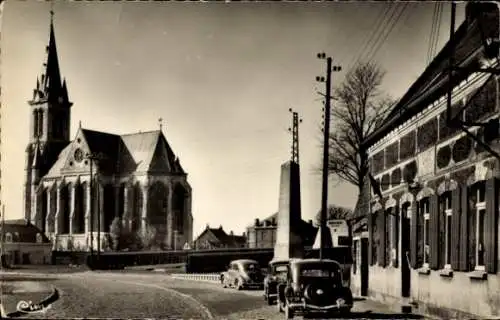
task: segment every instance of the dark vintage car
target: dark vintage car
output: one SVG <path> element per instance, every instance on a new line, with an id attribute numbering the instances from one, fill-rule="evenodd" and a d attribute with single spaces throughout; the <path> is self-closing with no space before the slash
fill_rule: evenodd
<path id="1" fill-rule="evenodd" d="M 353 305 L 353 297 L 350 288 L 343 284 L 342 271 L 340 264 L 333 260 L 321 259 L 303 259 L 291 261 L 290 263 L 286 282 L 278 285 L 278 308 L 280 312 L 284 311 L 287 319 L 292 319 L 295 314 L 307 315 L 311 313 L 320 313 L 329 317 L 338 314 L 342 314 L 349 313 Z"/>
<path id="2" fill-rule="evenodd" d="M 264 298 L 270 306 L 277 300 L 278 294 L 277 287 L 278 289 L 278 284 L 286 282 L 287 277 L 288 267 L 290 260 L 288 259 L 281 260 L 273 260 L 269 262 L 267 273 L 264 279 Z"/>
<path id="3" fill-rule="evenodd" d="M 263 277 L 262 271 L 257 261 L 253 260 L 245 259 L 241 259 L 239 260 L 235 260 L 230 263 L 227 271 L 221 273 L 220 278 L 221 283 L 224 288 L 229 287 L 235 288 L 239 290 L 247 288 L 262 289 L 263 287 Z"/>

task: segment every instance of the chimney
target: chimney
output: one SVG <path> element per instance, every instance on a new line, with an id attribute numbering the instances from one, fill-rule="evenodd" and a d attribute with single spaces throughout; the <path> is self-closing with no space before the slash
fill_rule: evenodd
<path id="1" fill-rule="evenodd" d="M 246 237 L 246 233 L 244 231 L 242 235 L 244 237 Z"/>
<path id="2" fill-rule="evenodd" d="M 259 220 L 257 217 L 255 220 L 255 224 L 254 222 L 255 226 L 259 226 L 260 221 Z"/>
<path id="3" fill-rule="evenodd" d="M 310 225 L 313 225 L 313 220 L 309 219 L 308 222 Z"/>
<path id="4" fill-rule="evenodd" d="M 219 230 L 222 230 L 223 228 L 221 224 L 219 227 Z"/>
<path id="5" fill-rule="evenodd" d="M 209 228 L 209 224 L 207 222 L 206 227 L 207 231 Z"/>
<path id="6" fill-rule="evenodd" d="M 232 229 L 230 232 L 230 236 L 233 236 L 234 235 Z"/>

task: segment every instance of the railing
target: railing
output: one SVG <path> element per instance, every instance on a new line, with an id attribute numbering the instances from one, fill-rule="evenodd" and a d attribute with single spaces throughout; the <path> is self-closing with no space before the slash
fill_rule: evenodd
<path id="1" fill-rule="evenodd" d="M 208 273 L 206 274 L 171 274 L 170 276 L 173 278 L 187 280 L 197 281 L 201 281 L 213 283 L 220 283 L 220 274 L 218 273 Z"/>

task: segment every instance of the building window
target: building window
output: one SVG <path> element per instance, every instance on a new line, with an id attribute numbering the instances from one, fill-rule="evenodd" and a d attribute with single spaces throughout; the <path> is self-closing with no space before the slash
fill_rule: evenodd
<path id="1" fill-rule="evenodd" d="M 42 235 L 39 233 L 37 233 L 36 238 L 36 242 L 38 243 L 42 243 L 43 241 Z"/>
<path id="2" fill-rule="evenodd" d="M 352 251 L 353 261 L 352 268 L 353 274 L 356 274 L 357 272 L 357 267 L 358 261 L 361 261 L 358 258 L 359 249 L 358 248 L 358 243 L 361 241 L 357 240 L 354 240 L 353 243 L 353 253 Z"/>
<path id="3" fill-rule="evenodd" d="M 375 265 L 377 263 L 378 255 L 378 251 L 380 236 L 378 230 L 378 217 L 380 213 L 376 212 L 372 214 L 372 219 L 371 223 L 372 231 L 371 235 L 372 239 L 372 251 L 371 249 L 372 254 L 371 265 Z"/>
<path id="4" fill-rule="evenodd" d="M 393 242 L 391 236 L 393 226 L 392 223 L 392 219 L 394 212 L 394 208 L 389 208 L 386 210 L 385 229 L 385 251 L 386 249 L 385 256 L 385 266 L 389 266 L 391 261 L 392 253 Z"/>
<path id="5" fill-rule="evenodd" d="M 451 225 L 452 217 L 453 213 L 451 200 L 451 191 L 443 193 L 440 197 L 439 201 L 440 215 L 439 232 L 440 236 L 439 237 L 440 259 L 441 263 L 444 264 L 444 269 L 451 269 L 451 253 L 452 249 L 451 244 L 451 231 L 452 233 Z"/>
<path id="6" fill-rule="evenodd" d="M 471 266 L 476 270 L 485 271 L 484 254 L 484 222 L 486 210 L 485 193 L 485 185 L 484 181 L 481 181 L 472 186 L 470 200 L 472 207 L 469 217 L 470 243 L 470 247 L 471 253 L 469 261 Z"/>
<path id="7" fill-rule="evenodd" d="M 417 244 L 418 247 L 417 252 L 417 260 L 419 265 L 421 261 L 424 268 L 429 268 L 430 237 L 430 213 L 429 204 L 430 206 L 429 198 L 425 198 L 418 202 L 418 221 Z"/>
<path id="8" fill-rule="evenodd" d="M 13 242 L 13 238 L 11 233 L 9 232 L 7 233 L 6 233 L 5 237 L 5 241 L 8 242 Z"/>

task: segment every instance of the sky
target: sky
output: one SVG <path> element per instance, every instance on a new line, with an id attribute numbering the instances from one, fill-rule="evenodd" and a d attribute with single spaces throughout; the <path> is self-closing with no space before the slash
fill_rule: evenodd
<path id="1" fill-rule="evenodd" d="M 256 218 L 265 218 L 278 210 L 280 164 L 290 159 L 292 137 L 288 131 L 292 118 L 289 107 L 298 112 L 303 121 L 299 127 L 302 201 L 302 218 L 311 220 L 321 207 L 321 176 L 315 169 L 321 166 L 321 97 L 317 92 L 324 92 L 324 84 L 315 82 L 315 76 L 325 76 L 325 62 L 316 58 L 318 51 L 333 56 L 334 64 L 344 67 L 342 72 L 333 74 L 333 86 L 340 84 L 348 68 L 359 59 L 373 58 L 386 72 L 382 89 L 393 98 L 400 98 L 426 67 L 434 3 L 410 2 L 394 27 L 388 35 L 375 52 L 369 53 L 378 35 L 372 32 L 390 2 L 266 2 L 254 3 L 120 2 L 72 2 L 60 1 L 53 4 L 56 40 L 62 76 L 66 78 L 70 100 L 74 103 L 71 118 L 71 137 L 75 135 L 80 120 L 84 128 L 120 134 L 159 129 L 158 119 L 162 117 L 164 134 L 187 172 L 193 192 L 194 237 L 208 225 L 240 233 Z M 24 152 L 28 142 L 29 100 L 41 70 L 49 34 L 51 3 L 36 1 L 7 1 L 3 10 L 1 48 L 2 129 L 1 162 L 2 202 L 5 206 L 7 219 L 23 217 Z M 357 197 L 356 187 L 331 179 L 328 203 L 353 208 Z M 441 48 L 449 37 L 450 3 L 444 3 L 437 48 Z M 457 27 L 463 20 L 464 4 L 457 5 Z M 399 2 L 398 9 L 406 5 Z"/>

